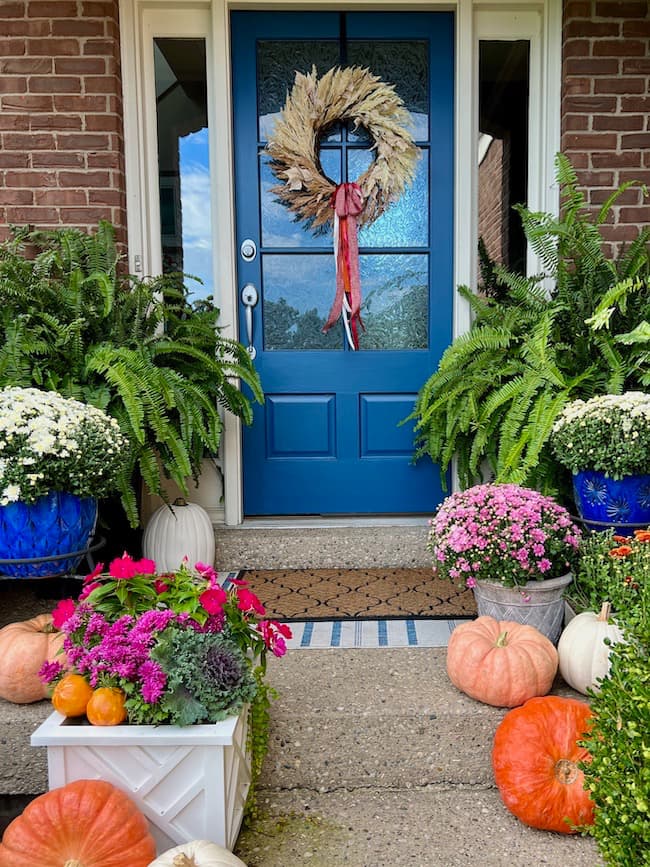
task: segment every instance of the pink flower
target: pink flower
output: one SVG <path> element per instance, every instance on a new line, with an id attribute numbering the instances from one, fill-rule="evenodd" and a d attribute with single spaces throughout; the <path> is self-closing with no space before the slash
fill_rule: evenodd
<path id="1" fill-rule="evenodd" d="M 164 581 L 160 579 L 156 579 L 154 582 L 154 588 L 157 594 L 161 594 L 168 590 L 170 585 Z"/>
<path id="2" fill-rule="evenodd" d="M 275 656 L 280 657 L 286 653 L 286 643 L 285 639 L 292 637 L 292 631 L 287 625 L 274 621 L 261 621 L 258 625 L 258 630 L 261 634 L 267 648 L 271 650 Z"/>
<path id="3" fill-rule="evenodd" d="M 63 672 L 63 667 L 61 663 L 57 661 L 51 662 L 45 661 L 37 673 L 39 678 L 45 683 L 50 683 Z"/>
<path id="4" fill-rule="evenodd" d="M 56 630 L 61 630 L 66 621 L 75 613 L 76 608 L 74 600 L 70 599 L 64 599 L 59 602 L 52 613 L 52 624 Z"/>
<path id="5" fill-rule="evenodd" d="M 100 561 L 95 567 L 88 575 L 84 577 L 83 582 L 85 584 L 92 582 L 95 578 L 101 574 L 104 568 L 104 564 Z"/>
<path id="6" fill-rule="evenodd" d="M 199 597 L 199 601 L 202 607 L 211 615 L 218 614 L 227 600 L 227 594 L 219 587 L 206 590 Z"/>
<path id="7" fill-rule="evenodd" d="M 476 579 L 472 577 L 469 577 L 466 581 L 466 585 L 468 588 L 472 588 L 476 587 L 477 583 Z"/>
<path id="8" fill-rule="evenodd" d="M 195 565 L 196 571 L 212 585 L 216 585 L 218 580 L 218 574 L 215 570 L 212 565 L 206 564 L 198 561 Z"/>
<path id="9" fill-rule="evenodd" d="M 80 602 L 84 600 L 96 589 L 103 585 L 99 582 L 93 582 L 91 583 L 85 583 L 80 594 L 78 598 Z"/>
<path id="10" fill-rule="evenodd" d="M 145 557 L 135 562 L 132 557 L 125 552 L 121 558 L 117 558 L 112 561 L 109 567 L 109 575 L 117 580 L 127 580 L 137 575 L 155 574 L 156 568 L 155 562 Z"/>
<path id="11" fill-rule="evenodd" d="M 265 609 L 256 595 L 250 590 L 241 587 L 237 589 L 238 609 L 244 612 L 254 612 L 260 615 L 265 615 Z"/>

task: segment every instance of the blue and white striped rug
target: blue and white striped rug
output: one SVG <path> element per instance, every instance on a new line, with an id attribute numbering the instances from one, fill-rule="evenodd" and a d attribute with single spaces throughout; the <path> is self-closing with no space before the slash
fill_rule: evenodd
<path id="1" fill-rule="evenodd" d="M 326 621 L 313 620 L 288 622 L 293 634 L 292 638 L 287 641 L 287 649 L 362 648 L 429 647 L 446 647 L 452 631 L 463 620 L 403 619 L 359 619 Z M 231 580 L 239 575 L 238 571 L 219 572 L 219 582 L 226 590 L 231 584 Z"/>

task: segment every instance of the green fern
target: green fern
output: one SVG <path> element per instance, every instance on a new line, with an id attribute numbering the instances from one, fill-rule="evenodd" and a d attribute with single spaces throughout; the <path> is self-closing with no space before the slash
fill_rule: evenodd
<path id="1" fill-rule="evenodd" d="M 415 421 L 416 457 L 426 454 L 439 464 L 443 485 L 451 462 L 455 457 L 460 483 L 465 487 L 480 479 L 486 464 L 496 479 L 532 485 L 547 493 L 559 493 L 564 475 L 546 447 L 553 423 L 567 400 L 650 385 L 650 275 L 649 232 L 645 229 L 616 262 L 605 257 L 601 229 L 613 204 L 628 185 L 613 194 L 594 219 L 590 214 L 573 168 L 564 155 L 557 155 L 556 174 L 561 190 L 562 215 L 558 218 L 517 206 L 528 242 L 545 269 L 542 274 L 526 277 L 496 265 L 490 272 L 501 287 L 497 298 L 476 296 L 464 285 L 457 290 L 470 304 L 474 320 L 470 331 L 456 339 L 445 351 L 436 370 L 420 390 L 411 419 Z"/>
<path id="2" fill-rule="evenodd" d="M 251 400 L 264 400 L 258 377 L 244 346 L 219 334 L 219 311 L 208 302 L 190 303 L 182 275 L 171 275 L 147 280 L 121 274 L 113 226 L 103 221 L 91 235 L 72 228 L 39 233 L 15 228 L 10 239 L 0 246 L 0 385 L 32 385 L 61 392 L 103 408 L 117 419 L 130 444 L 119 486 L 123 505 L 133 527 L 139 522 L 137 498 L 131 482 L 138 471 L 151 492 L 164 497 L 161 474 L 174 480 L 186 495 L 189 478 L 197 479 L 204 454 L 217 455 L 223 427 L 222 412 L 232 412 L 248 424 L 252 418 Z M 249 393 L 245 394 L 237 383 L 246 384 Z"/>

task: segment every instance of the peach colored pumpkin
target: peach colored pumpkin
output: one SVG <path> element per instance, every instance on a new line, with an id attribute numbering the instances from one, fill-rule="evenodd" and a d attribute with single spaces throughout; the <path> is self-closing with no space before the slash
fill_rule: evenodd
<path id="1" fill-rule="evenodd" d="M 453 684 L 472 698 L 497 707 L 514 707 L 522 704 L 532 697 L 545 695 L 549 692 L 558 669 L 558 653 L 551 641 L 534 627 L 509 621 L 498 621 L 488 616 L 482 616 L 473 621 L 469 621 L 455 628 L 449 640 L 447 658 L 447 672 Z"/>
<path id="2" fill-rule="evenodd" d="M 29 703 L 41 700 L 48 696 L 48 687 L 38 678 L 38 672 L 44 661 L 57 661 L 64 662 L 65 656 L 57 652 L 62 648 L 64 636 L 59 632 L 52 631 L 52 616 L 48 614 L 41 614 L 29 620 L 11 623 L 0 629 L 0 697 L 17 704 Z"/>

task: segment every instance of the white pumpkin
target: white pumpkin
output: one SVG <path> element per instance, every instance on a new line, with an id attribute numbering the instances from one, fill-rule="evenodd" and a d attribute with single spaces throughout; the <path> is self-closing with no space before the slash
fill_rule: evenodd
<path id="1" fill-rule="evenodd" d="M 154 861 L 150 863 L 149 867 L 247 867 L 244 863 L 229 851 L 221 846 L 208 840 L 194 840 L 168 850 L 157 857 Z"/>
<path id="2" fill-rule="evenodd" d="M 213 565 L 215 553 L 215 543 L 214 530 L 208 513 L 199 505 L 177 498 L 171 506 L 164 505 L 155 511 L 147 525 L 143 538 L 143 553 L 145 557 L 154 560 L 159 572 L 173 571 L 178 569 L 184 558 L 188 558 L 190 565 L 201 562 Z"/>
<path id="3" fill-rule="evenodd" d="M 610 602 L 604 602 L 599 614 L 589 611 L 578 614 L 568 623 L 561 636 L 558 644 L 559 670 L 564 680 L 580 693 L 587 694 L 588 687 L 598 692 L 599 685 L 597 681 L 607 676 L 610 666 L 609 657 L 611 646 L 604 643 L 605 638 L 609 638 L 612 644 L 619 642 L 623 639 L 622 633 L 616 623 L 609 620 L 611 609 Z"/>

